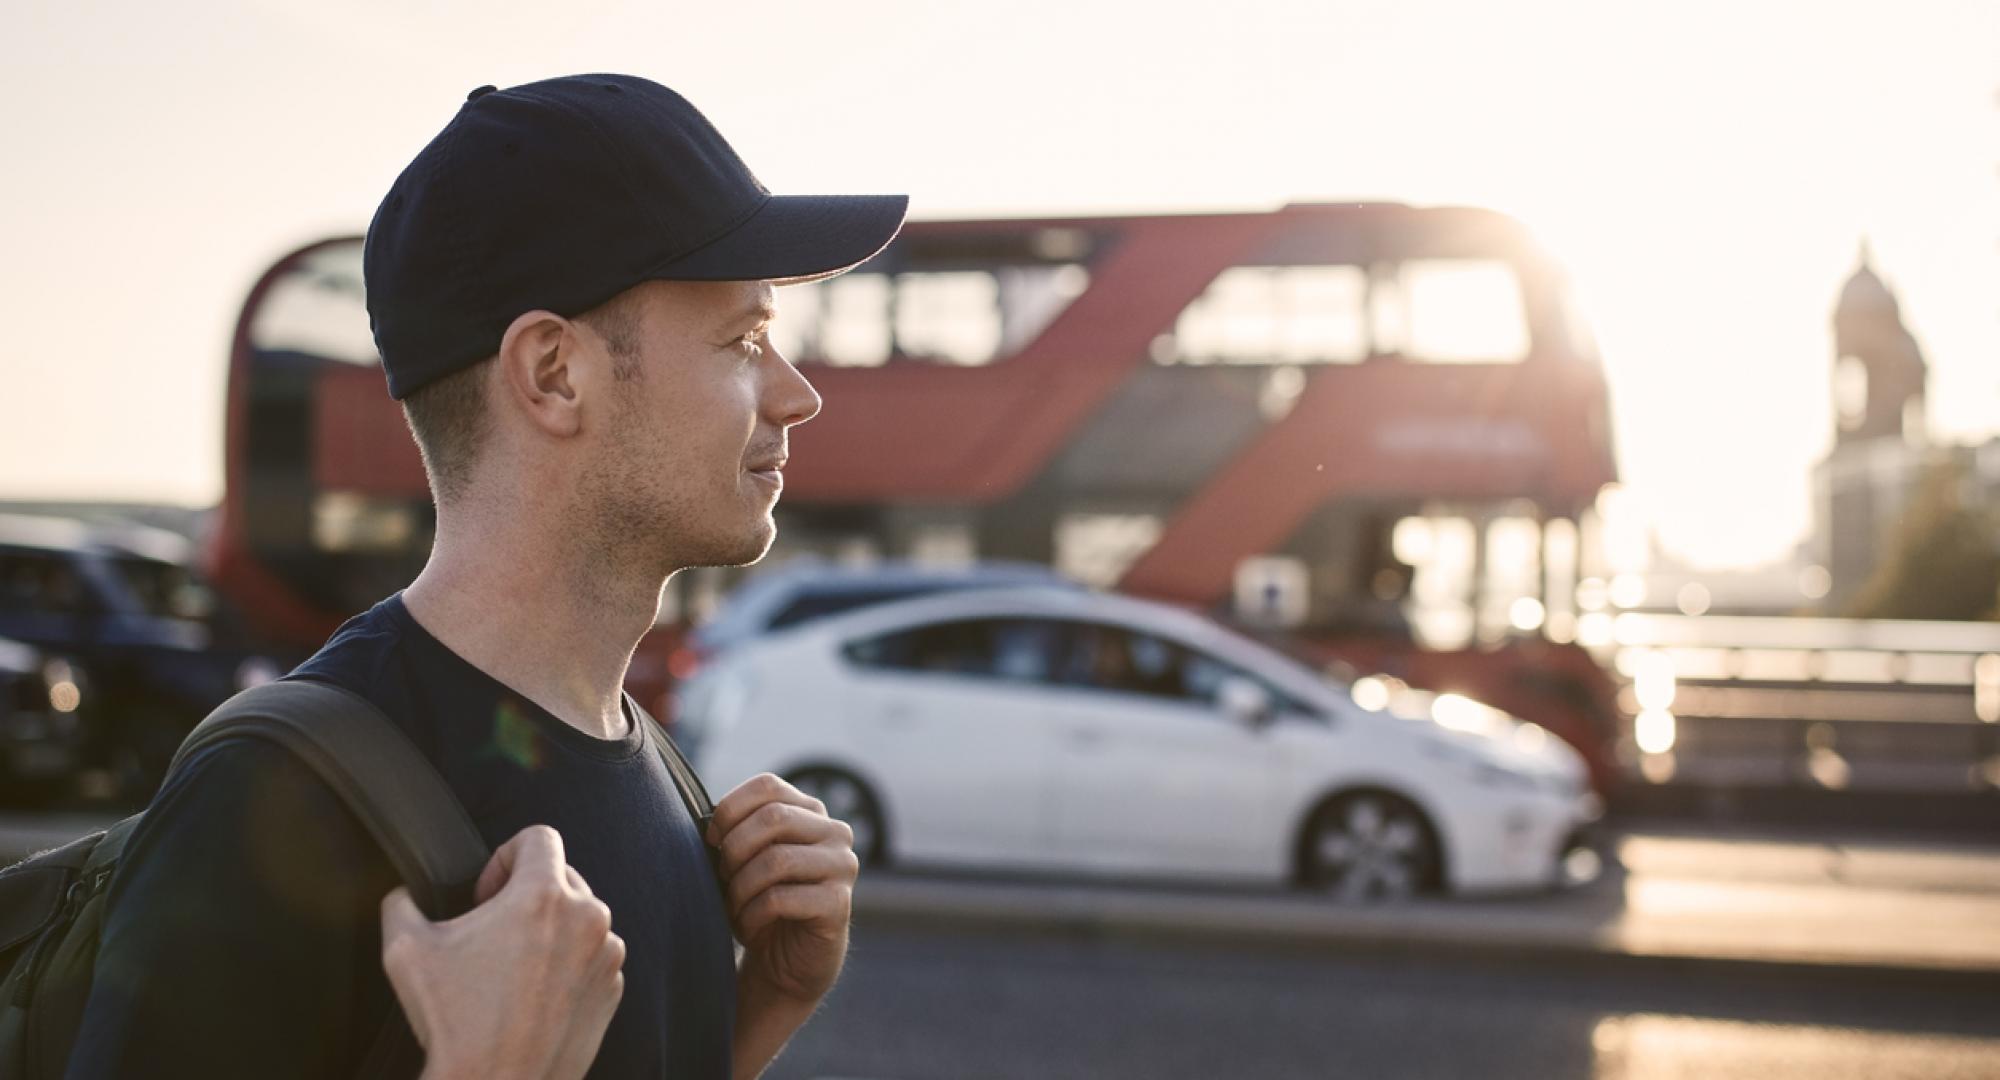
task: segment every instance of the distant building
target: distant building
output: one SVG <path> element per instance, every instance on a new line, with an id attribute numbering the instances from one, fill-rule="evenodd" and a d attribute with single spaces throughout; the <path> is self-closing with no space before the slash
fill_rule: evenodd
<path id="1" fill-rule="evenodd" d="M 1811 542 L 1811 555 L 1831 575 L 1825 610 L 1838 613 L 1865 586 L 1887 551 L 1909 498 L 1916 492 L 1927 469 L 1936 465 L 1957 465 L 1965 482 L 1979 490 L 1965 492 L 1968 504 L 2000 498 L 2000 439 L 1979 446 L 1933 445 L 1926 431 L 1927 364 L 1912 333 L 1904 323 L 1896 297 L 1871 264 L 1870 253 L 1864 241 L 1857 269 L 1844 285 L 1834 313 L 1835 349 L 1832 377 L 1835 431 L 1833 449 L 1814 469 L 1815 532 Z"/>

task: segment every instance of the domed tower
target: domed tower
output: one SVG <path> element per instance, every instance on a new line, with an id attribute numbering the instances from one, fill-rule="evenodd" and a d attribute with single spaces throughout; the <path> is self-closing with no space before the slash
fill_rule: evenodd
<path id="1" fill-rule="evenodd" d="M 1897 299 L 1872 266 L 1868 245 L 1863 241 L 1857 268 L 1842 289 L 1834 314 L 1835 358 L 1832 372 L 1835 436 L 1830 454 L 1814 468 L 1816 530 L 1811 551 L 1830 576 L 1830 592 L 1822 601 L 1825 611 L 1841 611 L 1873 575 L 1929 451 L 1924 445 L 1927 365 L 1914 338 L 1904 324 Z"/>
<path id="2" fill-rule="evenodd" d="M 1927 365 L 1916 341 L 1903 322 L 1897 299 L 1871 265 L 1870 251 L 1864 239 L 1860 250 L 1859 265 L 1842 289 L 1834 315 L 1835 359 L 1833 374 L 1836 447 L 1876 438 L 1899 437 L 1914 443 L 1923 440 Z"/>

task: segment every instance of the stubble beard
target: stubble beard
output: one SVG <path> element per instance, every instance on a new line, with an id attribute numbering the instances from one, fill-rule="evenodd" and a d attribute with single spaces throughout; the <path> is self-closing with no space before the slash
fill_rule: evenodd
<path id="1" fill-rule="evenodd" d="M 649 432 L 629 426 L 617 445 L 615 457 L 588 473 L 578 487 L 576 519 L 583 534 L 582 570 L 603 589 L 622 590 L 623 586 L 654 591 L 673 573 L 689 567 L 744 567 L 763 559 L 775 537 L 775 526 L 767 512 L 760 513 L 746 506 L 742 487 L 707 499 L 662 483 L 662 470 L 641 463 L 651 460 L 643 450 Z M 639 424 L 639 417 L 630 417 L 628 423 Z"/>
<path id="2" fill-rule="evenodd" d="M 710 519 L 704 544 L 689 549 L 687 566 L 730 567 L 748 566 L 762 560 L 775 538 L 775 524 L 768 512 L 753 512 L 748 521 L 740 524 L 732 513 L 730 520 L 718 522 Z M 683 518 L 684 522 L 693 524 L 693 519 Z M 739 510 L 739 506 L 732 505 L 731 510 Z"/>

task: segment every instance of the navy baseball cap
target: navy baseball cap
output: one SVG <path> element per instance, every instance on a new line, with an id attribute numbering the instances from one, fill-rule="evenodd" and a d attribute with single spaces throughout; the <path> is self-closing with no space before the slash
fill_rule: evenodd
<path id="1" fill-rule="evenodd" d="M 600 74 L 562 77 L 505 89 L 481 86 L 399 176 L 372 219 L 363 251 L 367 306 L 392 398 L 403 399 L 422 386 L 495 354 L 507 325 L 525 311 L 543 309 L 571 317 L 647 280 L 766 280 L 788 284 L 833 276 L 870 258 L 896 236 L 908 207 L 905 195 L 774 196 L 761 184 L 715 128 L 680 94 L 642 77 Z"/>

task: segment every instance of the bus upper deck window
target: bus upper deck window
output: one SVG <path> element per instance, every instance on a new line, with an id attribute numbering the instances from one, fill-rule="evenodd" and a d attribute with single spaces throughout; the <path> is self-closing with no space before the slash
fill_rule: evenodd
<path id="1" fill-rule="evenodd" d="M 1401 339 L 1397 351 L 1413 360 L 1444 363 L 1499 363 L 1519 361 L 1527 355 L 1530 344 L 1525 305 L 1518 276 L 1510 264 L 1498 259 L 1405 260 L 1391 277 L 1377 280 L 1377 318 L 1393 315 L 1398 323 L 1392 335 Z"/>
<path id="2" fill-rule="evenodd" d="M 1367 354 L 1367 336 L 1363 305 L 1367 290 L 1365 271 L 1353 265 L 1308 265 L 1272 267 L 1248 266 L 1228 268 L 1178 317 L 1170 348 L 1161 350 L 1160 362 L 1192 364 L 1269 364 L 1357 362 Z"/>
<path id="3" fill-rule="evenodd" d="M 256 312 L 251 327 L 251 345 L 259 351 L 286 351 L 357 364 L 372 364 L 379 361 L 364 300 L 360 241 L 329 244 L 299 259 L 291 271 L 275 281 Z"/>

